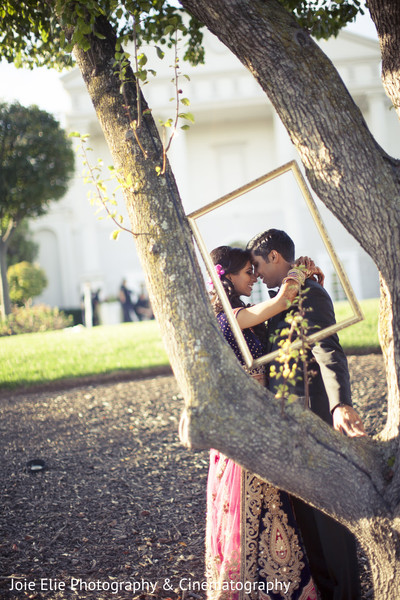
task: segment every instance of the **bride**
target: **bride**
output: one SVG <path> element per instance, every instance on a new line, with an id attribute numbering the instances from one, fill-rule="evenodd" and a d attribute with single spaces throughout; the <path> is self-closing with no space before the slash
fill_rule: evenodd
<path id="1" fill-rule="evenodd" d="M 288 494 L 265 482 L 216 450 L 211 450 L 207 490 L 206 567 L 208 600 L 316 600 L 317 595 L 310 571 L 304 547 L 299 534 Z M 294 268 L 275 298 L 252 306 L 246 306 L 239 296 L 250 296 L 252 288 L 257 279 L 253 271 L 250 251 L 221 245 L 210 253 L 220 279 L 253 357 L 257 358 L 265 354 L 266 330 L 264 322 L 286 308 L 294 299 L 298 292 L 298 286 L 304 282 L 305 276 L 302 270 Z M 212 290 L 211 299 L 216 316 L 224 336 L 243 365 L 244 361 L 217 294 Z M 250 374 L 265 385 L 265 366 L 252 370 Z M 306 275 L 321 274 L 311 261 L 305 259 L 306 266 L 312 265 Z"/>

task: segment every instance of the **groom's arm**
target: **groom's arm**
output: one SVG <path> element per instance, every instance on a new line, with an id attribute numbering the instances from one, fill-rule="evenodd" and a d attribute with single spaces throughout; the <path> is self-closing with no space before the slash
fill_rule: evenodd
<path id="1" fill-rule="evenodd" d="M 333 334 L 323 339 L 312 348 L 312 353 L 320 369 L 321 375 L 329 401 L 329 408 L 331 413 L 339 404 L 352 405 L 350 381 L 347 359 L 341 346 L 337 334 Z M 310 289 L 305 296 L 304 305 L 306 309 L 310 309 L 306 314 L 306 318 L 309 322 L 309 333 L 318 332 L 336 323 L 333 305 L 331 299 L 325 290 L 316 283 L 307 280 L 305 287 Z"/>
<path id="2" fill-rule="evenodd" d="M 350 378 L 347 359 L 339 341 L 338 335 L 334 334 L 324 339 L 312 348 L 312 353 L 319 367 L 322 379 L 328 399 L 330 412 L 333 416 L 333 424 L 336 429 L 345 433 L 350 436 L 363 435 L 365 434 L 361 419 L 352 407 Z M 316 283 L 307 281 L 306 286 L 310 290 L 305 300 L 305 307 L 312 309 L 306 316 L 311 326 L 310 333 L 323 329 L 336 323 L 332 300 L 324 289 Z"/>

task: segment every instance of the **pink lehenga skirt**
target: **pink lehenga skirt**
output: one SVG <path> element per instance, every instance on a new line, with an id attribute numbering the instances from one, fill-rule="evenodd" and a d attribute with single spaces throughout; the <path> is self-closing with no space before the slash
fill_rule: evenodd
<path id="1" fill-rule="evenodd" d="M 211 450 L 207 490 L 206 558 L 207 600 L 317 600 L 317 594 L 310 573 L 305 551 L 299 536 L 288 495 L 245 470 L 216 450 Z"/>

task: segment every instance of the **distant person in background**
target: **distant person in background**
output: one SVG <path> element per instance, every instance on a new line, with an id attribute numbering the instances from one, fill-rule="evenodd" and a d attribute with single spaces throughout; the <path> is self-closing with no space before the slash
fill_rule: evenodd
<path id="1" fill-rule="evenodd" d="M 92 322 L 93 326 L 96 326 L 100 324 L 99 309 L 100 311 L 100 300 L 99 295 L 101 290 L 100 289 L 96 290 L 98 291 L 92 292 L 91 296 L 92 312 Z"/>
<path id="2" fill-rule="evenodd" d="M 131 312 L 134 307 L 131 298 L 131 292 L 126 286 L 126 279 L 124 279 L 120 287 L 119 294 L 119 301 L 120 301 L 123 313 L 123 322 L 132 322 Z"/>
<path id="3" fill-rule="evenodd" d="M 82 323 L 87 327 L 96 326 L 100 324 L 99 312 L 100 306 L 100 301 L 99 296 L 101 290 L 93 291 L 91 289 L 90 284 L 85 284 L 82 296 L 81 297 L 81 305 Z"/>
<path id="4" fill-rule="evenodd" d="M 143 288 L 142 286 L 142 290 L 134 306 L 135 313 L 140 321 L 154 319 L 153 311 L 152 310 L 149 299 L 144 292 Z"/>

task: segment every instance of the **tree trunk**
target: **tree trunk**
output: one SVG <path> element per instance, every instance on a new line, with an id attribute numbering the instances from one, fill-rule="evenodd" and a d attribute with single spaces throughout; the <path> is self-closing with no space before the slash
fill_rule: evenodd
<path id="1" fill-rule="evenodd" d="M 9 288 L 7 276 L 7 253 L 9 238 L 7 235 L 7 241 L 4 241 L 4 239 L 0 239 L 0 314 L 1 318 L 5 319 L 7 315 L 11 313 L 11 303 L 9 293 Z"/>
<path id="2" fill-rule="evenodd" d="M 400 528 L 398 520 L 385 517 L 375 517 L 377 518 L 366 520 L 360 520 L 354 531 L 357 537 L 361 543 L 368 558 L 371 570 L 375 593 L 373 597 L 377 600 L 384 599 L 400 600 L 400 571 L 398 567 L 400 559 Z"/>
<path id="3" fill-rule="evenodd" d="M 384 87 L 396 110 L 400 119 L 400 79 L 399 75 L 400 71 L 400 2 L 397 0 L 368 0 L 368 6 L 371 17 L 376 27 L 380 43 L 382 59 L 382 80 Z"/>
<path id="4" fill-rule="evenodd" d="M 380 339 L 385 361 L 389 393 L 388 400 L 388 420 L 381 438 L 396 441 L 392 452 L 399 452 L 400 414 L 399 381 L 399 368 L 395 366 L 400 364 L 399 349 L 399 299 L 400 295 L 399 283 L 395 281 L 392 287 L 389 282 L 381 279 L 381 303 L 379 325 Z M 396 0 L 369 0 L 368 5 L 371 17 L 377 29 L 380 44 L 382 59 L 382 83 L 400 119 L 400 3 Z M 387 235 L 388 241 L 392 241 L 389 256 L 395 257 L 398 253 L 399 241 L 396 235 L 392 234 L 389 226 Z M 397 466 L 390 492 L 395 498 L 400 492 L 400 470 Z M 400 183 L 400 174 L 398 164 L 394 175 Z M 392 199 L 397 201 L 397 214 L 399 204 L 400 192 Z M 399 231 L 398 217 L 395 221 L 395 230 Z M 396 259 L 389 261 L 395 264 Z"/>
<path id="5" fill-rule="evenodd" d="M 136 119 L 136 87 L 127 84 L 125 99 L 119 93 L 120 82 L 114 74 L 113 63 L 115 37 L 107 21 L 99 19 L 97 30 L 105 39 L 92 38 L 90 53 L 75 47 L 75 55 L 116 165 L 126 179 L 129 174 L 133 183 L 125 188 L 125 198 L 152 302 L 171 363 L 186 402 L 186 421 L 184 429 L 189 447 L 217 448 L 253 472 L 325 511 L 349 527 L 377 562 L 375 578 L 376 592 L 387 598 L 386 590 L 395 589 L 388 576 L 389 569 L 395 573 L 399 541 L 393 522 L 398 496 L 391 494 L 384 463 L 388 442 L 349 439 L 335 432 L 314 415 L 298 406 L 289 406 L 282 418 L 280 404 L 246 375 L 223 338 L 212 312 L 173 175 L 168 163 L 165 175 L 157 176 L 155 168 L 162 160 L 162 149 L 156 127 L 150 114 L 143 116 L 143 125 L 136 132 L 140 140 L 139 147 L 130 124 Z M 310 40 L 275 2 L 185 1 L 181 3 L 187 6 L 239 55 L 269 92 L 302 156 L 314 185 L 324 200 L 371 251 L 381 269 L 389 298 L 394 298 L 395 261 L 387 261 L 389 246 L 396 244 L 393 238 L 388 242 L 385 231 L 393 231 L 398 216 L 394 200 L 398 186 L 394 175 L 396 163 L 379 148 L 368 131 L 359 111 L 343 87 L 333 67 Z M 393 365 L 399 345 L 392 326 L 386 355 Z M 368 548 L 374 538 L 377 550 Z M 278 34 L 271 26 L 275 18 Z M 400 587 L 398 573 L 393 580 Z M 273 64 L 278 55 L 279 65 Z"/>

